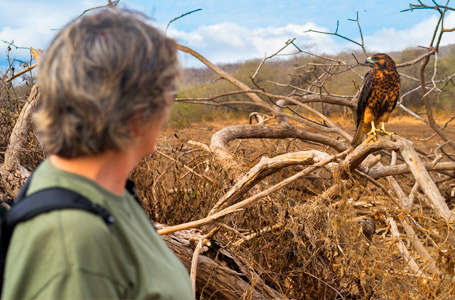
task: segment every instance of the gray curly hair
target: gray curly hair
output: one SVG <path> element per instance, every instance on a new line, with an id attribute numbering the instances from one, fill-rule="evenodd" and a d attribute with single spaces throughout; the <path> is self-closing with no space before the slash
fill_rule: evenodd
<path id="1" fill-rule="evenodd" d="M 179 71 L 177 60 L 175 42 L 147 23 L 147 18 L 139 13 L 115 9 L 108 9 L 95 14 L 86 16 L 68 25 L 58 33 L 40 60 L 37 73 L 37 80 L 41 95 L 41 103 L 33 118 L 37 134 L 47 153 L 69 158 L 98 155 L 108 150 L 120 151 L 133 141 L 131 122 L 140 127 L 162 116 L 174 99 L 166 95 L 175 85 L 175 79 Z"/>

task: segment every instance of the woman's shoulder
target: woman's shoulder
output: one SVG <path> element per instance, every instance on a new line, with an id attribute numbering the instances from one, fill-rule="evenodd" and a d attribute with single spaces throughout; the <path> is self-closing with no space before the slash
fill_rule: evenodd
<path id="1" fill-rule="evenodd" d="M 32 240 L 36 243 L 46 245 L 57 243 L 75 247 L 85 247 L 91 243 L 98 243 L 107 242 L 111 243 L 115 241 L 112 231 L 107 223 L 98 215 L 79 209 L 62 209 L 40 214 L 32 219 L 17 225 L 13 233 L 13 239 L 16 236 L 25 236 L 28 241 Z"/>
<path id="2" fill-rule="evenodd" d="M 15 288 L 15 282 L 21 281 L 24 285 L 29 287 L 31 296 L 46 287 L 52 287 L 51 283 L 61 278 L 62 282 L 66 282 L 72 276 L 76 276 L 77 280 L 89 280 L 93 278 L 118 285 L 124 285 L 134 279 L 134 274 L 120 244 L 111 229 L 100 217 L 81 210 L 69 209 L 45 213 L 25 222 L 18 224 L 14 231 L 7 257 L 6 274 L 10 284 Z"/>
<path id="3" fill-rule="evenodd" d="M 33 261 L 40 269 L 54 266 L 55 270 L 82 270 L 86 272 L 95 272 L 104 276 L 123 277 L 122 272 L 127 272 L 126 267 L 130 262 L 126 261 L 124 250 L 111 225 L 107 225 L 101 217 L 81 210 L 67 209 L 42 214 L 28 221 L 19 224 L 14 230 L 10 246 L 12 256 L 18 255 L 13 261 L 17 260 Z"/>

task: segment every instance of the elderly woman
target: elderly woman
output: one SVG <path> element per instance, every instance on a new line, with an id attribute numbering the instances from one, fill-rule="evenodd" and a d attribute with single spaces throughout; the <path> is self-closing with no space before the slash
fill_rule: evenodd
<path id="1" fill-rule="evenodd" d="M 13 234 L 7 258 L 2 299 L 168 299 L 183 300 L 192 298 L 191 284 L 186 270 L 158 235 L 144 212 L 124 186 L 131 171 L 144 156 L 154 151 L 160 128 L 165 121 L 175 96 L 175 77 L 178 72 L 175 42 L 148 24 L 143 16 L 129 11 L 105 10 L 97 14 L 86 16 L 66 26 L 54 39 L 39 63 L 38 82 L 41 93 L 41 103 L 33 119 L 37 134 L 49 156 L 34 172 L 28 191 L 28 195 L 50 187 L 58 187 L 75 191 L 93 202 L 106 208 L 117 221 L 109 227 L 101 218 L 81 210 L 57 210 L 42 214 L 17 226 Z"/>

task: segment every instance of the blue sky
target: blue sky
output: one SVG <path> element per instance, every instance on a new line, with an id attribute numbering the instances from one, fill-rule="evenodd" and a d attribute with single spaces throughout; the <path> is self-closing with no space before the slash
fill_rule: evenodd
<path id="1" fill-rule="evenodd" d="M 236 62 L 253 58 L 261 58 L 266 54 L 271 54 L 282 47 L 289 38 L 297 38 L 296 44 L 303 49 L 318 53 L 335 54 L 340 51 L 353 49 L 353 45 L 336 37 L 312 33 L 303 33 L 309 29 L 328 31 L 335 31 L 337 20 L 341 21 L 338 32 L 358 41 L 359 35 L 356 23 L 347 20 L 355 18 L 358 11 L 360 21 L 368 50 L 374 52 L 385 52 L 403 49 L 414 46 L 427 46 L 438 16 L 430 10 L 421 10 L 410 12 L 399 12 L 417 1 L 407 0 L 327 0 L 323 1 L 307 0 L 247 0 L 243 1 L 211 0 L 120 0 L 120 6 L 141 11 L 153 19 L 156 25 L 164 29 L 170 20 L 191 10 L 202 9 L 171 24 L 168 35 L 199 52 L 215 63 L 223 63 Z M 11 42 L 18 46 L 45 49 L 58 28 L 62 26 L 88 8 L 106 4 L 108 0 L 40 0 L 0 0 L 0 40 Z M 12 52 L 12 56 L 22 60 L 27 60 L 29 56 L 28 51 L 19 49 Z M 0 67 L 5 65 L 7 44 L 0 42 Z M 182 66 L 203 66 L 189 57 L 181 55 Z M 449 34 L 443 39 L 443 44 L 455 43 L 455 34 Z M 448 14 L 447 26 L 455 25 L 455 14 Z M 431 4 L 429 0 L 422 1 Z"/>

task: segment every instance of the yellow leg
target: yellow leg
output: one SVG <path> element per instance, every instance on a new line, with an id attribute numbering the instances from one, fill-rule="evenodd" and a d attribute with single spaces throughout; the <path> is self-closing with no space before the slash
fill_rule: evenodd
<path id="1" fill-rule="evenodd" d="M 385 129 L 385 123 L 383 122 L 381 122 L 381 130 L 382 134 L 384 134 L 388 135 L 391 139 L 392 137 L 395 133 L 393 132 L 387 132 Z"/>
<path id="2" fill-rule="evenodd" d="M 370 132 L 367 133 L 367 136 L 373 135 L 374 140 L 376 137 L 376 131 L 380 131 L 378 128 L 377 130 L 374 124 L 374 121 L 372 121 L 371 124 L 371 128 Z"/>

